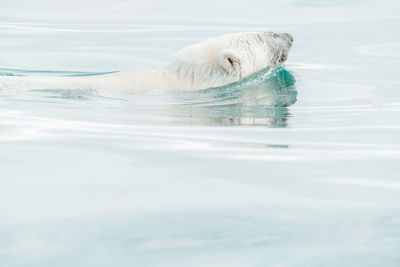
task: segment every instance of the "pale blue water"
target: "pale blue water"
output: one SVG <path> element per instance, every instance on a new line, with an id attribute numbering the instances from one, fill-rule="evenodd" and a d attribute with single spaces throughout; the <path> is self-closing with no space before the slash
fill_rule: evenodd
<path id="1" fill-rule="evenodd" d="M 0 62 L 2 75 L 92 75 L 120 70 L 162 66 L 168 64 L 179 49 L 207 38 L 233 32 L 270 30 L 291 33 L 296 40 L 285 69 L 268 69 L 238 84 L 187 94 L 134 96 L 103 94 L 88 90 L 27 90 L 23 88 L 0 91 L 0 266 L 312 266 L 400 266 L 400 1 L 327 1 L 323 0 L 273 1 L 163 1 L 159 0 L 141 1 L 52 1 L 2 0 L 0 4 Z"/>

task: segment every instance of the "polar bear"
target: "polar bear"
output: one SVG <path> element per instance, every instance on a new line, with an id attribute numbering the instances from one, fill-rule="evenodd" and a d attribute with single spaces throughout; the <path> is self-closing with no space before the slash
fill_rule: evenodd
<path id="1" fill-rule="evenodd" d="M 292 36 L 287 33 L 261 32 L 244 32 L 246 33 L 230 34 L 208 39 L 204 41 L 181 50 L 172 64 L 164 68 L 126 71 L 96 76 L 66 77 L 20 76 L 0 76 L 0 88 L 53 89 L 94 89 L 100 91 L 126 93 L 135 93 L 153 91 L 167 91 L 171 92 L 182 91 L 193 91 L 222 86 L 238 81 L 269 66 L 279 66 L 285 62 L 293 42 Z"/>

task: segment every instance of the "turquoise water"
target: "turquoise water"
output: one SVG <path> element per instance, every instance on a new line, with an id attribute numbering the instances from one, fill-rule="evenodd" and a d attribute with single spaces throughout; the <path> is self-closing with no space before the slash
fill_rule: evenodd
<path id="1" fill-rule="evenodd" d="M 93 75 L 121 70 L 165 66 L 177 50 L 206 38 L 234 32 L 271 30 L 291 33 L 295 40 L 286 68 L 269 68 L 237 84 L 193 93 L 140 95 L 103 94 L 90 90 L 29 90 L 22 88 L 0 90 L 0 266 L 328 266 L 400 266 L 400 61 L 400 5 L 398 1 L 324 1 L 320 0 L 276 1 L 138 1 L 52 1 L 2 0 L 0 4 L 0 75 Z"/>

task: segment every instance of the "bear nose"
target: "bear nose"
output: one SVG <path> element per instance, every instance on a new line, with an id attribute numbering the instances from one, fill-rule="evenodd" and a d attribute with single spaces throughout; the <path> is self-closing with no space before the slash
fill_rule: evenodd
<path id="1" fill-rule="evenodd" d="M 291 43 L 289 44 L 292 44 L 294 40 L 291 34 L 287 33 L 281 33 L 282 38 L 287 41 Z"/>

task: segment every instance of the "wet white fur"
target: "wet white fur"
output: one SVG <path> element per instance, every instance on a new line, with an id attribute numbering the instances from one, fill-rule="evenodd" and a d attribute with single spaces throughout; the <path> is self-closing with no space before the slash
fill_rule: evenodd
<path id="1" fill-rule="evenodd" d="M 185 48 L 179 52 L 175 61 L 169 66 L 165 68 L 126 71 L 103 75 L 80 77 L 54 77 L 26 76 L 20 77 L 0 76 L 0 88 L 54 89 L 95 89 L 101 91 L 128 93 L 135 93 L 154 90 L 173 91 L 193 91 L 230 84 L 263 69 L 269 65 L 278 65 L 283 63 L 279 60 L 287 57 L 291 43 L 277 34 L 269 32 L 247 32 L 238 34 L 224 35 L 219 37 L 208 39 L 202 42 Z"/>

